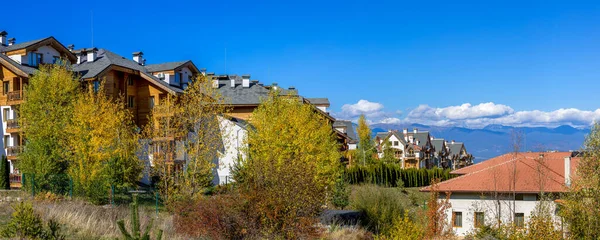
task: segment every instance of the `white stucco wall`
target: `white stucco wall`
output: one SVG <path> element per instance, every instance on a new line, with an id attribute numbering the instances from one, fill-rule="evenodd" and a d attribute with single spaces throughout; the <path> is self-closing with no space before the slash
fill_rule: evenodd
<path id="1" fill-rule="evenodd" d="M 20 64 L 24 63 L 23 62 L 23 61 L 27 61 L 26 55 L 22 55 L 16 54 L 18 55 L 11 55 L 8 57 Z"/>
<path id="2" fill-rule="evenodd" d="M 539 201 L 536 201 L 536 194 L 524 195 L 523 200 L 518 200 L 514 201 L 516 210 L 512 210 L 513 204 L 513 200 L 496 200 L 491 196 L 486 196 L 479 194 L 463 194 L 455 193 L 451 195 L 450 201 L 451 207 L 446 211 L 448 224 L 453 230 L 456 235 L 463 236 L 474 232 L 475 212 L 484 212 L 485 224 L 490 225 L 497 223 L 498 215 L 503 223 L 511 223 L 513 218 L 513 213 L 524 213 L 525 225 L 536 207 Z M 462 227 L 452 227 L 452 220 L 453 212 L 462 212 Z M 554 215 L 556 205 L 552 202 L 545 202 L 548 204 L 550 213 Z M 555 216 L 557 222 L 559 218 Z M 499 209 L 498 204 L 501 206 Z"/>
<path id="3" fill-rule="evenodd" d="M 49 64 L 53 63 L 53 58 L 56 56 L 60 56 L 60 53 L 56 50 L 53 48 L 49 46 L 43 46 L 33 51 L 35 52 L 43 54 L 43 63 Z"/>
<path id="4" fill-rule="evenodd" d="M 232 170 L 235 163 L 239 157 L 246 158 L 243 150 L 246 146 L 245 141 L 247 134 L 247 130 L 235 123 L 225 118 L 221 118 L 220 123 L 221 133 L 224 147 L 218 155 L 217 174 L 212 182 L 216 185 L 228 183 L 232 181 Z"/>

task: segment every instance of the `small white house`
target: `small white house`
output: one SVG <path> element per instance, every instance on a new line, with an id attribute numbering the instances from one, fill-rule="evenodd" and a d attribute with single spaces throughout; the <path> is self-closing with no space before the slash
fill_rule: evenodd
<path id="1" fill-rule="evenodd" d="M 446 211 L 448 227 L 451 227 L 456 235 L 463 236 L 474 232 L 477 227 L 497 224 L 499 220 L 503 224 L 514 224 L 518 226 L 525 226 L 532 213 L 540 203 L 540 192 L 550 194 L 555 197 L 544 202 L 551 214 L 554 214 L 556 223 L 560 225 L 560 220 L 556 214 L 556 206 L 554 201 L 559 193 L 566 192 L 572 175 L 575 171 L 580 158 L 575 157 L 569 152 L 555 152 L 551 153 L 540 152 L 536 153 L 510 153 L 473 165 L 451 172 L 459 176 L 438 184 L 437 189 L 440 193 L 440 201 L 444 201 L 448 193 L 450 206 Z M 420 190 L 427 192 L 431 191 L 433 187 L 429 186 Z"/>

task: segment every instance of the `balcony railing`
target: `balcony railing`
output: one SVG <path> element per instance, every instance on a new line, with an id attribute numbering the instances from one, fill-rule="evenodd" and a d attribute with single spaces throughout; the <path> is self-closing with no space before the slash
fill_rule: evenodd
<path id="1" fill-rule="evenodd" d="M 7 156 L 16 156 L 21 153 L 23 149 L 22 146 L 10 146 L 8 147 L 7 148 Z"/>
<path id="2" fill-rule="evenodd" d="M 18 90 L 20 91 L 12 91 L 8 93 L 8 101 L 17 101 L 22 100 L 22 91 Z"/>
<path id="3" fill-rule="evenodd" d="M 8 119 L 7 122 L 7 129 L 18 129 L 20 128 L 19 123 L 17 119 Z"/>
<path id="4" fill-rule="evenodd" d="M 10 183 L 14 184 L 19 183 L 21 183 L 22 179 L 21 180 L 21 175 L 19 174 L 10 174 Z"/>

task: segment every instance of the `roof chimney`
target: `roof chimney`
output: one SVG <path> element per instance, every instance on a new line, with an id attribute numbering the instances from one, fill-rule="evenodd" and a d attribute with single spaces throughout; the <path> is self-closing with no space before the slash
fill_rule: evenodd
<path id="1" fill-rule="evenodd" d="M 217 78 L 213 78 L 212 80 L 212 84 L 213 88 L 219 88 L 219 80 Z"/>
<path id="2" fill-rule="evenodd" d="M 418 133 L 418 128 L 414 128 L 413 131 L 414 134 Z"/>
<path id="3" fill-rule="evenodd" d="M 144 64 L 143 59 L 143 52 L 139 51 L 140 52 L 136 52 L 132 53 L 133 57 L 133 60 L 139 64 L 142 65 Z"/>
<path id="4" fill-rule="evenodd" d="M 245 88 L 249 88 L 250 86 L 250 75 L 242 75 L 242 86 Z"/>
<path id="5" fill-rule="evenodd" d="M 71 44 L 67 46 L 68 50 L 71 52 L 73 52 L 75 47 L 75 45 L 73 44 Z"/>
<path id="6" fill-rule="evenodd" d="M 272 83 L 272 88 L 275 90 L 279 89 L 278 88 L 278 84 L 276 83 Z"/>
<path id="7" fill-rule="evenodd" d="M 451 140 L 451 144 L 455 144 L 455 140 Z"/>
<path id="8" fill-rule="evenodd" d="M 11 38 L 9 39 L 8 40 L 8 45 L 10 46 L 15 44 L 16 42 L 16 38 Z"/>
<path id="9" fill-rule="evenodd" d="M 92 48 L 87 50 L 87 61 L 89 62 L 93 62 L 96 60 L 97 54 L 97 50 L 99 49 L 95 48 Z"/>
<path id="10" fill-rule="evenodd" d="M 564 160 L 564 170 L 565 186 L 570 187 L 571 185 L 571 157 L 565 157 Z"/>
<path id="11" fill-rule="evenodd" d="M 230 83 L 232 88 L 235 88 L 235 76 L 234 76 L 230 78 L 230 82 L 232 83 Z"/>
<path id="12" fill-rule="evenodd" d="M 75 53 L 77 57 L 77 64 L 81 64 L 85 61 L 86 61 L 87 56 L 86 53 L 86 49 L 83 49 L 75 51 L 77 53 Z"/>
<path id="13" fill-rule="evenodd" d="M 8 34 L 6 31 L 0 31 L 0 46 L 3 45 L 7 45 L 6 38 Z"/>
<path id="14" fill-rule="evenodd" d="M 201 68 L 200 71 L 200 73 L 204 76 L 206 76 L 206 68 Z"/>

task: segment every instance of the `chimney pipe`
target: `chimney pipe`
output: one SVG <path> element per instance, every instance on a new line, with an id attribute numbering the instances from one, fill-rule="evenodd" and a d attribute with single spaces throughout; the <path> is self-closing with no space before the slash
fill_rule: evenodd
<path id="1" fill-rule="evenodd" d="M 0 31 L 0 46 L 3 45 L 7 45 L 6 36 L 7 38 L 8 33 L 5 31 Z"/>
<path id="2" fill-rule="evenodd" d="M 245 88 L 249 88 L 250 86 L 250 75 L 242 75 L 242 86 Z"/>
<path id="3" fill-rule="evenodd" d="M 230 79 L 230 84 L 232 88 L 235 88 L 235 78 L 233 77 L 231 78 Z"/>
<path id="4" fill-rule="evenodd" d="M 200 73 L 204 76 L 206 76 L 206 68 L 201 68 L 200 71 Z"/>
<path id="5" fill-rule="evenodd" d="M 138 63 L 138 64 L 143 65 L 143 52 L 139 51 L 140 52 L 136 52 L 132 53 L 133 56 L 133 60 Z"/>
<path id="6" fill-rule="evenodd" d="M 68 50 L 71 52 L 73 52 L 75 47 L 75 45 L 73 44 L 71 44 L 67 46 Z"/>
<path id="7" fill-rule="evenodd" d="M 15 44 L 16 43 L 16 39 L 15 38 L 12 38 L 8 39 L 8 45 L 10 46 Z"/>
<path id="8" fill-rule="evenodd" d="M 455 140 L 451 140 L 451 144 L 455 144 Z"/>
<path id="9" fill-rule="evenodd" d="M 570 187 L 571 185 L 571 157 L 565 157 L 564 160 L 564 170 L 565 186 Z"/>
<path id="10" fill-rule="evenodd" d="M 418 128 L 414 128 L 413 131 L 414 134 L 418 133 Z"/>

